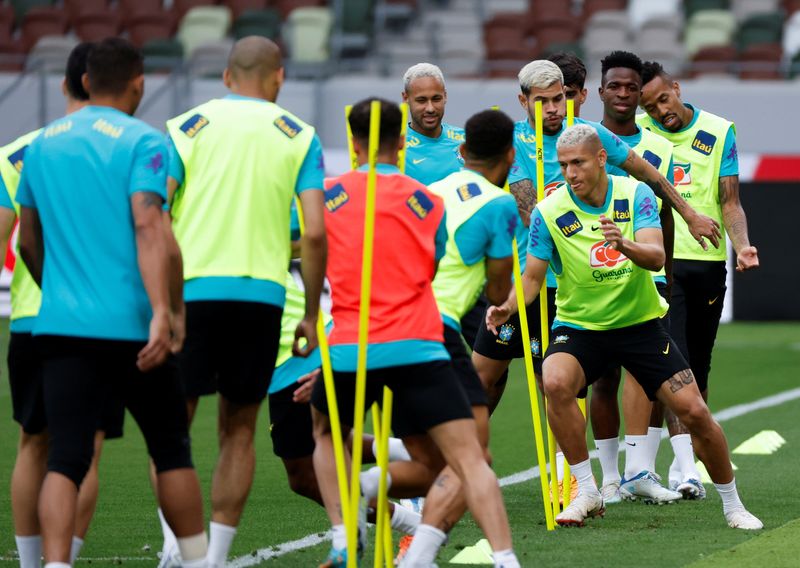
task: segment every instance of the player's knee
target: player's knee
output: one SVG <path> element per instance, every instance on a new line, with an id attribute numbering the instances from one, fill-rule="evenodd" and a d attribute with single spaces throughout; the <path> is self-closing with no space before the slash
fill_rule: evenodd
<path id="1" fill-rule="evenodd" d="M 20 453 L 25 452 L 32 456 L 43 460 L 46 458 L 48 451 L 48 437 L 46 433 L 30 434 L 26 433 L 23 431 L 20 436 L 19 449 Z"/>
<path id="2" fill-rule="evenodd" d="M 319 492 L 316 479 L 313 468 L 309 469 L 294 468 L 287 472 L 290 489 L 296 494 L 311 499 L 315 499 Z"/>
<path id="3" fill-rule="evenodd" d="M 576 391 L 572 387 L 569 375 L 565 372 L 557 368 L 545 370 L 543 381 L 543 386 L 544 392 L 548 400 L 557 401 L 563 401 L 575 399 Z"/>
<path id="4" fill-rule="evenodd" d="M 711 420 L 712 420 L 710 412 L 703 400 L 698 396 L 696 401 L 693 401 L 685 406 L 682 410 L 680 418 L 684 425 L 693 433 L 702 433 L 708 427 Z"/>

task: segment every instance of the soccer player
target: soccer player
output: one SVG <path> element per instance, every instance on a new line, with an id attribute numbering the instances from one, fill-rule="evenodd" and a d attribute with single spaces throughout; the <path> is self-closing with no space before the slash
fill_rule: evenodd
<path id="1" fill-rule="evenodd" d="M 574 111 L 575 117 L 580 117 L 581 106 L 586 102 L 588 91 L 585 87 L 585 81 L 587 73 L 585 65 L 581 59 L 572 53 L 562 52 L 557 52 L 548 57 L 548 60 L 556 64 L 562 72 L 564 80 L 564 92 L 566 99 L 574 101 Z"/>
<path id="2" fill-rule="evenodd" d="M 219 392 L 219 434 L 220 452 L 211 487 L 212 514 L 210 523 L 209 566 L 224 565 L 254 478 L 255 456 L 253 442 L 258 411 L 267 392 L 279 348 L 285 277 L 291 254 L 290 213 L 293 197 L 298 195 L 304 209 L 306 230 L 301 240 L 302 273 L 306 292 L 304 316 L 296 328 L 295 339 L 307 338 L 306 346 L 296 354 L 309 354 L 317 345 L 315 326 L 325 268 L 326 248 L 323 214 L 323 152 L 314 128 L 275 104 L 284 76 L 280 50 L 272 41 L 254 35 L 237 41 L 232 50 L 223 80 L 232 94 L 210 101 L 166 122 L 171 144 L 169 191 L 174 197 L 172 203 L 173 228 L 183 254 L 186 310 L 186 344 L 178 360 L 191 418 L 200 396 Z"/>
<path id="3" fill-rule="evenodd" d="M 410 122 L 406 137 L 406 158 L 405 171 L 407 175 L 425 185 L 438 181 L 450 174 L 460 170 L 463 162 L 458 149 L 464 139 L 464 130 L 443 122 L 447 96 L 443 74 L 438 66 L 428 63 L 418 63 L 407 70 L 403 78 L 402 100 L 409 105 Z"/>
<path id="4" fill-rule="evenodd" d="M 654 474 L 656 455 L 660 441 L 663 412 L 658 404 L 652 405 L 638 383 L 629 376 L 624 382 L 623 401 L 626 429 L 625 442 L 626 462 L 624 478 L 620 479 L 618 463 L 620 419 L 617 398 L 619 386 L 619 373 L 610 373 L 593 383 L 590 414 L 595 442 L 603 472 L 602 494 L 605 504 L 618 503 L 622 496 L 629 498 L 642 498 L 649 502 L 663 503 L 676 501 L 682 497 L 679 493 L 665 489 Z M 672 145 L 657 135 L 636 125 L 635 116 L 640 99 L 642 62 L 634 53 L 615 50 L 601 61 L 601 85 L 598 91 L 604 108 L 602 124 L 656 168 L 673 184 L 673 168 Z M 674 228 L 671 209 L 657 198 L 665 251 L 665 266 L 654 277 L 659 294 L 668 301 L 667 275 L 671 274 Z M 615 175 L 628 176 L 625 170 L 607 165 L 607 172 Z M 620 482 L 623 487 L 620 495 Z"/>
<path id="5" fill-rule="evenodd" d="M 443 257 L 447 240 L 443 200 L 412 179 L 400 174 L 395 164 L 403 141 L 400 137 L 401 112 L 396 104 L 381 101 L 381 120 L 376 201 L 375 257 L 382 268 L 373 273 L 369 336 L 366 405 L 381 398 L 384 384 L 394 392 L 393 431 L 403 440 L 428 434 L 462 482 L 467 502 L 493 548 L 497 566 L 515 567 L 520 566 L 511 548 L 510 531 L 497 480 L 484 457 L 469 403 L 443 344 L 442 319 L 431 287 L 438 259 Z M 328 273 L 332 294 L 332 313 L 335 323 L 330 339 L 337 400 L 345 438 L 353 422 L 361 260 L 357 252 L 362 245 L 371 100 L 364 100 L 354 106 L 349 118 L 360 169 L 327 181 L 326 198 L 326 221 L 330 250 Z M 317 382 L 312 397 L 315 440 L 314 464 L 326 508 L 333 527 L 333 546 L 324 566 L 344 566 L 347 560 L 346 537 L 342 520 L 330 427 L 323 384 Z M 409 443 L 408 450 L 414 460 L 427 463 L 434 448 Z M 439 538 L 423 525 L 416 530 L 415 539 Z M 439 477 L 441 483 L 449 486 L 450 480 Z"/>
<path id="6" fill-rule="evenodd" d="M 746 217 L 739 198 L 738 161 L 734 125 L 729 121 L 683 102 L 679 85 L 657 62 L 644 63 L 642 78 L 643 85 L 640 104 L 647 114 L 636 118 L 639 126 L 663 137 L 673 145 L 675 161 L 675 185 L 690 205 L 723 225 L 736 253 L 736 271 L 745 271 L 757 268 L 759 264 L 757 249 L 749 242 Z M 724 234 L 719 248 L 707 250 L 696 247 L 696 234 L 680 219 L 676 219 L 670 333 L 690 364 L 701 393 L 707 399 L 711 356 L 722 311 L 725 293 L 727 248 Z M 706 495 L 695 464 L 688 428 L 667 410 L 666 417 L 675 456 L 669 475 L 670 485 L 688 498 L 702 498 Z"/>
<path id="7" fill-rule="evenodd" d="M 35 282 L 42 287 L 41 308 L 32 329 L 42 361 L 43 387 L 46 420 L 50 434 L 48 468 L 38 501 L 46 567 L 59 568 L 69 566 L 78 490 L 92 459 L 95 434 L 104 407 L 121 399 L 138 422 L 157 470 L 161 506 L 178 539 L 185 566 L 205 566 L 206 547 L 199 482 L 192 465 L 186 413 L 179 380 L 170 361 L 170 352 L 181 348 L 171 335 L 179 328 L 170 293 L 168 246 L 162 210 L 166 195 L 165 146 L 162 134 L 132 117 L 142 97 L 144 83 L 142 54 L 130 44 L 116 37 L 94 45 L 89 55 L 83 85 L 90 95 L 90 105 L 48 125 L 27 150 L 17 198 L 20 205 L 20 253 Z"/>
<path id="8" fill-rule="evenodd" d="M 724 515 L 731 528 L 760 529 L 764 525 L 745 509 L 738 496 L 725 437 L 704 402 L 690 367 L 658 319 L 668 311 L 667 303 L 657 292 L 651 273 L 663 267 L 665 256 L 654 192 L 634 179 L 606 175 L 606 152 L 595 129 L 582 123 L 566 130 L 557 143 L 558 159 L 568 186 L 538 205 L 532 216 L 528 258 L 522 281 L 527 302 L 537 296 L 550 262 L 559 281 L 558 310 L 552 339 L 543 367 L 548 419 L 580 486 L 577 497 L 555 518 L 560 525 L 582 525 L 586 518 L 604 514 L 603 500 L 592 475 L 585 435 L 585 422 L 574 399 L 611 366 L 624 366 L 637 379 L 651 400 L 659 399 L 688 426 L 699 454 L 722 498 Z M 488 309 L 486 326 L 495 332 L 517 308 L 512 296 L 501 306 Z"/>
<path id="9" fill-rule="evenodd" d="M 47 444 L 48 437 L 42 392 L 41 362 L 35 351 L 32 329 L 41 301 L 41 292 L 17 253 L 11 287 L 11 315 L 8 365 L 14 417 L 21 426 L 17 457 L 11 479 L 11 494 L 18 554 L 21 568 L 39 567 L 41 563 L 41 538 L 37 510 L 38 495 L 46 472 Z M 73 562 L 80 551 L 95 508 L 97 496 L 97 467 L 103 440 L 121 436 L 124 408 L 117 406 L 105 416 L 95 437 L 95 448 L 92 463 L 79 491 L 76 522 L 70 557 Z M 41 133 L 40 129 L 22 136 L 0 150 L 0 236 L 0 250 L 7 251 L 7 243 L 16 223 L 18 210 L 12 203 L 16 195 L 27 146 Z M 86 70 L 86 62 L 92 43 L 78 44 L 70 53 L 62 88 L 66 101 L 66 115 L 87 106 L 89 97 L 82 84 L 82 77 Z"/>

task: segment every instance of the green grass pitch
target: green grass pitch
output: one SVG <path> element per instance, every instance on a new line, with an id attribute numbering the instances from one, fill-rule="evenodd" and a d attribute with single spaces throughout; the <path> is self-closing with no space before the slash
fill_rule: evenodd
<path id="1" fill-rule="evenodd" d="M 650 566 L 654 567 L 797 566 L 800 555 L 800 528 L 796 479 L 800 466 L 800 422 L 800 398 L 776 406 L 750 412 L 722 423 L 732 448 L 763 429 L 777 430 L 788 443 L 770 456 L 733 456 L 743 502 L 765 522 L 766 530 L 754 534 L 729 529 L 723 519 L 720 501 L 712 487 L 706 502 L 683 502 L 673 506 L 655 507 L 630 502 L 608 507 L 605 519 L 590 521 L 584 529 L 545 531 L 538 479 L 505 487 L 504 494 L 515 539 L 515 547 L 523 566 L 573 566 L 588 563 L 598 566 Z M 128 419 L 125 439 L 106 444 L 101 465 L 101 485 L 98 509 L 78 566 L 154 566 L 161 541 L 156 506 L 147 479 L 147 463 L 142 439 L 134 423 Z M 800 324 L 736 324 L 721 326 L 713 363 L 710 404 L 714 412 L 800 387 Z M 266 409 L 260 419 L 257 443 L 258 461 L 256 479 L 230 558 L 239 558 L 329 529 L 325 514 L 318 506 L 290 493 L 280 461 L 273 456 L 268 433 L 269 422 Z M 515 365 L 505 396 L 492 422 L 492 449 L 499 478 L 532 468 L 535 460 L 529 402 L 521 365 Z M 7 380 L 0 380 L 0 558 L 1 565 L 13 565 L 14 546 L 8 486 L 16 448 L 17 427 L 12 420 Z M 195 460 L 207 499 L 212 468 L 216 458 L 215 401 L 203 400 L 192 433 Z M 441 567 L 463 547 L 474 544 L 482 536 L 469 516 L 457 526 L 438 559 Z M 266 566 L 315 566 L 327 553 L 327 542 L 262 562 Z M 672 455 L 668 442 L 663 442 L 657 471 L 665 476 Z M 0 323 L 0 353 L 7 353 L 7 322 Z M 370 555 L 361 566 L 372 566 Z"/>

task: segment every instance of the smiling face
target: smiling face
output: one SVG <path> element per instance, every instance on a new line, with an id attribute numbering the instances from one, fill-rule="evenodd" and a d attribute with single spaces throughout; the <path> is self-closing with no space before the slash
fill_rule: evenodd
<path id="1" fill-rule="evenodd" d="M 447 99 L 446 91 L 443 84 L 434 77 L 420 77 L 410 83 L 407 91 L 403 93 L 403 100 L 408 103 L 412 126 L 414 130 L 426 136 L 433 137 L 439 136 Z"/>
<path id="2" fill-rule="evenodd" d="M 556 134 L 561 130 L 563 121 L 566 115 L 566 97 L 562 83 L 557 82 L 544 89 L 533 87 L 528 95 L 520 94 L 519 101 L 528 114 L 529 118 L 531 124 L 535 124 L 535 105 L 536 101 L 541 101 L 543 117 L 542 126 L 543 132 L 547 135 L 552 135 Z"/>
<path id="3" fill-rule="evenodd" d="M 642 88 L 640 104 L 647 114 L 669 131 L 676 132 L 684 127 L 684 117 L 686 113 L 686 109 L 680 97 L 680 88 L 677 82 L 667 80 L 658 74 Z"/>
<path id="4" fill-rule="evenodd" d="M 640 102 L 641 92 L 641 77 L 637 72 L 628 68 L 616 67 L 608 70 L 604 77 L 603 85 L 599 89 L 600 98 L 604 105 L 605 115 L 620 123 L 624 123 L 634 120 L 637 108 Z"/>

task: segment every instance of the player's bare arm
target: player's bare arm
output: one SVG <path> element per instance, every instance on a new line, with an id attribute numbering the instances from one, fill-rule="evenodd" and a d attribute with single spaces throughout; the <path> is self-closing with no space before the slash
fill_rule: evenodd
<path id="1" fill-rule="evenodd" d="M 316 330 L 316 321 L 318 317 L 320 300 L 327 263 L 327 243 L 324 220 L 324 192 L 320 190 L 306 190 L 299 195 L 304 217 L 305 230 L 300 242 L 301 270 L 305 293 L 305 315 L 299 324 L 295 335 L 296 339 L 293 348 L 294 355 L 307 356 L 319 345 Z M 305 346 L 301 349 L 298 342 L 302 337 L 307 340 Z"/>
<path id="2" fill-rule="evenodd" d="M 618 226 L 610 219 L 601 214 L 600 219 L 601 229 L 605 239 L 609 242 L 611 247 L 622 253 L 638 266 L 653 271 L 658 271 L 664 266 L 665 256 L 661 229 L 653 228 L 648 228 L 637 230 L 632 241 L 624 238 Z"/>
<path id="3" fill-rule="evenodd" d="M 26 207 L 21 207 L 20 218 L 19 249 L 24 262 L 37 285 L 41 288 L 42 273 L 44 258 L 44 244 L 41 223 L 37 210 Z"/>
<path id="4" fill-rule="evenodd" d="M 3 264 L 5 261 L 5 256 L 7 253 L 9 239 L 13 230 L 16 219 L 16 214 L 14 210 L 4 207 L 0 207 L 0 249 L 2 256 Z"/>
<path id="5" fill-rule="evenodd" d="M 185 307 L 183 291 L 184 280 L 183 273 L 183 263 L 182 254 L 171 227 L 171 218 L 169 212 L 163 212 L 163 223 L 169 263 L 169 283 L 170 305 L 172 313 L 173 329 L 171 351 L 177 354 L 182 348 L 186 333 L 185 326 Z"/>
<path id="6" fill-rule="evenodd" d="M 521 279 L 526 307 L 531 304 L 537 297 L 546 278 L 548 262 L 527 254 L 526 266 Z M 508 297 L 501 306 L 492 306 L 487 310 L 486 319 L 487 328 L 496 335 L 498 326 L 502 325 L 514 314 L 518 311 L 515 287 L 511 287 Z"/>
<path id="7" fill-rule="evenodd" d="M 535 190 L 530 179 L 522 179 L 509 185 L 509 190 L 516 200 L 519 213 L 525 227 L 530 225 L 530 216 L 537 203 Z"/>
<path id="8" fill-rule="evenodd" d="M 759 267 L 759 261 L 756 247 L 752 246 L 749 241 L 746 216 L 741 204 L 739 196 L 739 181 L 738 176 L 724 176 L 719 178 L 719 197 L 722 213 L 723 223 L 737 254 L 737 271 L 745 271 Z"/>
<path id="9" fill-rule="evenodd" d="M 504 302 L 513 288 L 512 276 L 513 266 L 513 256 L 508 258 L 498 259 L 487 258 L 486 265 L 486 275 L 487 281 L 485 289 L 485 294 L 491 304 L 498 305 Z"/>
<path id="10" fill-rule="evenodd" d="M 131 207 L 136 238 L 138 264 L 143 283 L 153 311 L 148 342 L 139 354 L 137 364 L 142 371 L 147 371 L 161 365 L 166 359 L 171 349 L 172 333 L 170 285 L 170 265 L 163 213 L 164 200 L 158 194 L 144 191 L 135 193 L 131 198 Z"/>
<path id="11" fill-rule="evenodd" d="M 686 222 L 691 234 L 706 251 L 708 247 L 703 238 L 709 240 L 715 248 L 719 248 L 719 239 L 721 235 L 719 225 L 714 219 L 696 212 L 686 201 L 669 181 L 654 167 L 640 156 L 631 150 L 621 167 L 632 176 L 640 181 L 647 183 L 658 197 L 672 206 Z"/>

